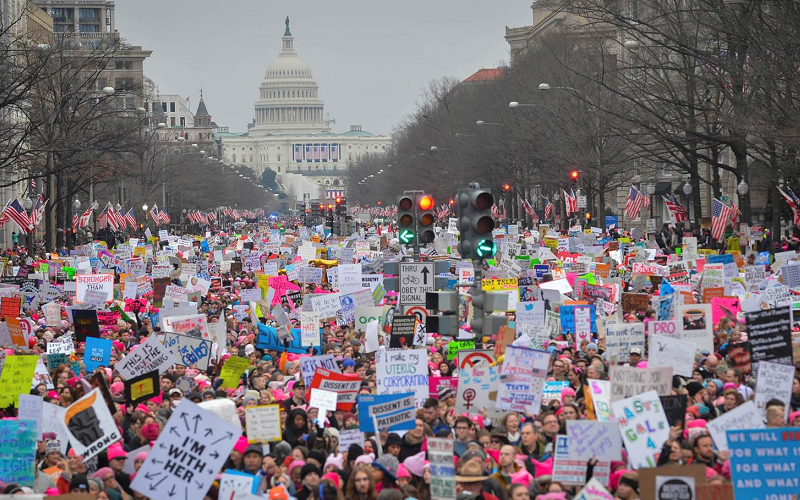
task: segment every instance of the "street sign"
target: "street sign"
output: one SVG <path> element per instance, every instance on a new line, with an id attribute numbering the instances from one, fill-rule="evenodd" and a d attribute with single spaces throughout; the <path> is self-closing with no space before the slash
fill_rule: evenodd
<path id="1" fill-rule="evenodd" d="M 587 206 L 587 196 L 583 195 L 577 197 L 578 199 L 578 208 L 586 208 Z"/>
<path id="2" fill-rule="evenodd" d="M 435 264 L 432 262 L 402 262 L 399 264 L 400 270 L 400 292 L 399 301 L 402 306 L 425 305 L 426 301 L 426 292 L 434 292 L 435 272 Z"/>

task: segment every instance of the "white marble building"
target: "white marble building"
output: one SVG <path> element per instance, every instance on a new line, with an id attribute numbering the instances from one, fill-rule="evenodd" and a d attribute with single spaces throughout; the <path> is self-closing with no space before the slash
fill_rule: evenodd
<path id="1" fill-rule="evenodd" d="M 294 41 L 287 17 L 285 33 L 282 38 L 282 52 L 268 67 L 259 88 L 259 97 L 254 106 L 255 121 L 248 125 L 248 133 L 235 137 L 225 137 L 222 141 L 222 154 L 226 164 L 247 166 L 260 174 L 266 169 L 275 170 L 278 180 L 299 200 L 305 198 L 331 198 L 345 194 L 345 170 L 361 155 L 385 152 L 391 145 L 391 136 L 377 136 L 363 130 L 360 125 L 353 125 L 345 133 L 333 133 L 324 112 L 324 103 L 319 97 L 317 84 L 307 63 L 298 56 L 294 49 Z M 297 182 L 296 174 L 302 175 L 304 182 Z"/>

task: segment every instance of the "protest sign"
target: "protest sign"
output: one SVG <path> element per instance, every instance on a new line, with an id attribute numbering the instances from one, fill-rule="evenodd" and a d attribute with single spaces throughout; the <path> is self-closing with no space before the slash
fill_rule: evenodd
<path id="1" fill-rule="evenodd" d="M 73 321 L 75 329 L 75 337 L 78 342 L 85 342 L 87 337 L 100 337 L 99 322 L 98 323 L 97 312 L 94 310 L 79 310 L 77 309 L 72 311 Z"/>
<path id="2" fill-rule="evenodd" d="M 176 363 L 189 367 L 194 367 L 201 370 L 207 370 L 212 353 L 212 341 L 197 337 L 168 332 L 165 335 L 164 346 L 171 354 Z"/>
<path id="3" fill-rule="evenodd" d="M 301 341 L 303 346 L 320 346 L 320 319 L 317 313 L 304 311 L 300 313 L 301 329 Z"/>
<path id="4" fill-rule="evenodd" d="M 238 387 L 240 382 L 241 377 L 244 373 L 251 365 L 252 362 L 249 358 L 236 356 L 230 356 L 225 360 L 221 370 L 220 377 L 223 381 L 221 387 L 230 389 Z"/>
<path id="5" fill-rule="evenodd" d="M 387 430 L 391 432 L 413 430 L 415 426 L 414 412 L 415 408 L 415 394 L 411 392 L 386 395 L 360 395 L 357 401 L 359 424 L 359 430 L 363 432 L 375 432 L 375 422 L 371 416 L 382 417 L 383 419 L 381 430 Z M 397 417 L 393 419 L 383 418 L 389 416 Z M 409 419 L 409 410 L 411 410 L 411 416 Z"/>
<path id="6" fill-rule="evenodd" d="M 748 331 L 748 338 L 751 348 L 751 362 L 756 364 L 760 361 L 772 361 L 777 363 L 791 365 L 792 361 L 791 333 L 792 327 L 790 305 L 771 309 L 754 311 L 745 313 Z"/>
<path id="7" fill-rule="evenodd" d="M 377 375 L 376 384 L 378 394 L 397 394 L 411 391 L 415 393 L 417 404 L 420 408 L 428 396 L 428 380 L 427 349 L 408 349 L 400 351 L 396 350 L 376 352 L 376 369 Z"/>
<path id="8" fill-rule="evenodd" d="M 339 366 L 333 355 L 327 353 L 326 355 L 301 357 L 299 360 L 301 377 L 303 378 L 305 387 L 310 387 L 317 368 L 323 368 L 336 373 L 341 373 Z"/>
<path id="9" fill-rule="evenodd" d="M 672 367 L 648 368 L 639 368 L 623 366 L 612 366 L 610 370 L 611 396 L 611 402 L 615 402 L 634 395 L 644 393 L 651 390 L 655 390 L 660 395 L 669 395 L 672 387 Z"/>
<path id="10" fill-rule="evenodd" d="M 639 469 L 640 498 L 652 498 L 656 500 L 665 500 L 698 499 L 695 489 L 697 485 L 705 483 L 706 479 L 706 466 L 698 464 L 690 465 L 675 466 L 663 465 L 656 468 L 647 468 Z M 724 500 L 720 498 L 714 500 Z"/>
<path id="11" fill-rule="evenodd" d="M 459 352 L 463 349 L 471 350 L 475 348 L 475 343 L 471 340 L 455 340 L 449 342 L 446 357 L 447 361 L 453 361 L 457 357 Z"/>
<path id="12" fill-rule="evenodd" d="M 577 495 L 572 500 L 614 500 L 614 496 L 593 476 L 583 487 Z"/>
<path id="13" fill-rule="evenodd" d="M 33 487 L 36 470 L 36 460 L 37 438 L 36 423 L 29 420 L 0 420 L 0 481 L 6 484 L 15 483 L 21 486 Z"/>
<path id="14" fill-rule="evenodd" d="M 684 424 L 687 404 L 687 398 L 683 395 L 671 395 L 669 396 L 660 396 L 661 403 L 670 426 L 671 427 L 677 426 L 682 429 Z"/>
<path id="15" fill-rule="evenodd" d="M 656 466 L 658 457 L 664 443 L 669 437 L 669 425 L 657 392 L 651 390 L 626 399 L 613 401 L 612 408 L 618 422 L 628 456 L 629 465 L 636 469 Z"/>
<path id="16" fill-rule="evenodd" d="M 611 420 L 612 411 L 611 406 L 611 385 L 609 381 L 603 380 L 587 380 L 591 397 L 592 404 L 597 420 L 602 421 L 607 421 Z"/>
<path id="17" fill-rule="evenodd" d="M 714 352 L 713 337 L 713 328 L 711 304 L 684 304 L 678 306 L 677 317 L 683 320 L 681 340 L 693 342 L 698 350 L 710 352 Z"/>
<path id="18" fill-rule="evenodd" d="M 459 382 L 456 403 L 456 413 L 471 413 L 480 412 L 483 407 L 494 412 L 499 384 L 499 367 L 485 363 L 480 363 L 463 367 L 459 374 Z"/>
<path id="19" fill-rule="evenodd" d="M 219 483 L 219 498 L 223 499 L 240 500 L 249 496 L 255 496 L 259 484 L 261 479 L 258 477 L 238 470 L 228 469 L 220 476 Z"/>
<path id="20" fill-rule="evenodd" d="M 20 315 L 21 301 L 21 297 L 18 295 L 14 296 L 8 296 L 0 298 L 0 318 L 4 319 L 11 318 L 16 318 Z"/>
<path id="21" fill-rule="evenodd" d="M 672 367 L 674 375 L 680 375 L 686 377 L 691 377 L 694 366 L 695 354 L 695 343 L 670 337 L 659 335 L 652 335 L 650 338 L 650 344 L 648 362 L 648 368 L 668 367 Z"/>
<path id="22" fill-rule="evenodd" d="M 37 368 L 38 356 L 20 355 L 6 356 L 2 373 L 0 376 L 0 407 L 4 408 L 10 405 L 18 406 L 18 395 L 25 393 L 29 393 L 31 386 L 31 381 Z"/>
<path id="23" fill-rule="evenodd" d="M 327 415 L 327 412 L 331 412 L 336 411 L 338 395 L 336 392 L 324 390 L 317 387 L 311 394 L 308 407 L 318 408 L 320 415 Z"/>
<path id="24" fill-rule="evenodd" d="M 159 378 L 159 374 L 156 370 L 125 380 L 125 400 L 134 406 L 141 402 L 154 397 L 160 394 Z"/>
<path id="25" fill-rule="evenodd" d="M 427 438 L 428 455 L 430 463 L 431 480 L 430 481 L 430 490 L 431 500 L 451 500 L 455 499 L 456 484 L 455 475 L 455 467 L 453 457 L 453 452 L 454 444 L 452 439 L 440 438 Z"/>
<path id="26" fill-rule="evenodd" d="M 93 337 L 87 337 L 84 355 L 84 364 L 88 373 L 94 372 L 99 366 L 107 367 L 109 364 L 112 346 L 112 341 L 109 339 L 104 339 Z"/>
<path id="27" fill-rule="evenodd" d="M 569 386 L 569 381 L 544 381 L 542 403 L 545 407 L 552 401 L 561 401 L 561 394 L 563 389 Z"/>
<path id="28" fill-rule="evenodd" d="M 593 458 L 600 460 L 617 461 L 621 459 L 622 444 L 619 426 L 616 422 L 604 422 L 589 420 L 568 420 L 567 427 L 568 446 L 571 458 L 583 459 L 588 460 Z"/>
<path id="29" fill-rule="evenodd" d="M 794 366 L 765 361 L 761 361 L 758 365 L 754 402 L 759 410 L 764 411 L 768 402 L 773 399 L 781 400 L 784 404 L 784 417 L 788 417 L 790 410 L 789 406 L 791 401 L 795 370 Z"/>
<path id="30" fill-rule="evenodd" d="M 364 442 L 364 432 L 359 429 L 351 429 L 349 430 L 340 430 L 339 435 L 339 451 L 347 451 L 351 445 L 355 444 L 363 448 Z"/>
<path id="31" fill-rule="evenodd" d="M 165 348 L 155 336 L 152 335 L 143 342 L 134 348 L 121 360 L 114 366 L 126 380 L 131 379 L 154 370 L 158 371 L 159 375 L 167 371 L 174 363 L 174 358 L 171 351 Z"/>
<path id="32" fill-rule="evenodd" d="M 454 397 L 457 393 L 459 378 L 450 376 L 445 377 L 429 376 L 429 393 L 430 397 L 439 398 L 439 391 L 443 389 L 452 389 Z"/>
<path id="33" fill-rule="evenodd" d="M 87 459 L 94 457 L 113 443 L 123 438 L 113 418 L 99 389 L 94 389 L 68 407 L 65 412 L 63 421 L 66 428 L 70 443 L 77 454 Z"/>
<path id="34" fill-rule="evenodd" d="M 245 408 L 246 428 L 246 433 L 249 443 L 265 443 L 282 441 L 282 434 L 280 416 L 280 407 L 277 403 L 272 405 L 250 406 Z"/>
<path id="35" fill-rule="evenodd" d="M 42 422 L 43 404 L 43 398 L 37 395 L 23 394 L 19 394 L 19 403 L 18 416 L 19 420 L 31 421 L 35 424 L 34 427 L 36 439 L 42 440 L 43 428 Z"/>
<path id="36" fill-rule="evenodd" d="M 621 323 L 621 324 L 609 324 L 606 329 L 606 348 L 609 356 L 612 363 L 619 362 L 629 362 L 631 349 L 636 348 L 640 348 L 640 353 L 644 353 L 645 343 L 645 338 L 644 323 Z"/>
<path id="37" fill-rule="evenodd" d="M 552 475 L 552 480 L 567 485 L 581 485 L 585 484 L 588 464 L 588 460 L 574 458 L 569 447 L 568 438 L 566 435 L 557 435 L 554 447 L 554 455 Z M 601 460 L 596 463 L 593 470 L 593 477 L 603 484 L 608 484 L 610 469 L 610 461 Z"/>
<path id="38" fill-rule="evenodd" d="M 745 403 L 731 410 L 708 422 L 707 428 L 718 450 L 728 450 L 728 443 L 726 437 L 726 431 L 733 429 L 762 429 L 765 427 L 763 419 L 763 413 L 758 409 L 753 401 L 746 401 Z"/>
<path id="39" fill-rule="evenodd" d="M 417 317 L 414 315 L 404 316 L 394 315 L 391 323 L 390 348 L 403 348 L 411 346 L 413 343 L 416 327 Z"/>
<path id="40" fill-rule="evenodd" d="M 178 493 L 185 498 L 189 498 L 189 492 L 206 491 L 228 456 L 240 434 L 240 430 L 201 408 L 187 399 L 182 399 L 160 434 L 147 458 L 131 483 L 131 488 L 146 496 L 153 496 L 156 491 L 164 492 L 169 496 Z"/>
<path id="41" fill-rule="evenodd" d="M 696 487 L 696 496 L 697 500 L 734 500 L 733 486 L 730 484 L 723 484 L 715 483 L 713 484 L 698 484 Z"/>
<path id="42" fill-rule="evenodd" d="M 659 335 L 674 338 L 681 338 L 682 330 L 682 321 L 674 320 L 668 320 L 666 321 L 651 321 L 647 323 L 647 331 L 648 335 Z"/>
<path id="43" fill-rule="evenodd" d="M 207 318 L 206 314 L 197 314 L 185 316 L 170 316 L 163 319 L 165 332 L 170 332 L 195 337 L 201 338 L 205 340 L 213 340 L 208 327 Z"/>
<path id="44" fill-rule="evenodd" d="M 318 389 L 337 393 L 337 409 L 344 411 L 350 411 L 356 400 L 361 383 L 361 379 L 355 375 L 343 374 L 322 368 L 317 368 L 311 383 L 307 391 L 307 399 L 309 401 L 315 390 Z"/>
<path id="45" fill-rule="evenodd" d="M 800 477 L 797 473 L 800 468 L 800 441 L 796 427 L 785 428 L 753 429 L 733 429 L 727 431 L 727 440 L 730 450 L 731 469 L 735 499 L 794 499 L 800 489 Z"/>
<path id="46" fill-rule="evenodd" d="M 506 347 L 505 358 L 500 371 L 500 381 L 497 395 L 496 408 L 506 410 L 537 414 L 541 406 L 544 381 L 547 376 L 549 357 L 549 353 L 517 346 L 510 345 Z"/>
<path id="47" fill-rule="evenodd" d="M 87 291 L 94 290 L 101 292 L 105 295 L 105 301 L 113 300 L 114 284 L 114 274 L 78 274 L 76 277 L 76 303 L 80 303 L 84 301 Z"/>
<path id="48" fill-rule="evenodd" d="M 39 358 L 37 361 L 36 367 L 31 385 L 31 389 L 36 389 L 39 384 L 44 384 L 49 391 L 55 388 L 50 374 L 44 362 L 44 358 Z M 0 357 L 0 364 L 6 358 Z M 0 368 L 2 368 L 1 364 Z"/>

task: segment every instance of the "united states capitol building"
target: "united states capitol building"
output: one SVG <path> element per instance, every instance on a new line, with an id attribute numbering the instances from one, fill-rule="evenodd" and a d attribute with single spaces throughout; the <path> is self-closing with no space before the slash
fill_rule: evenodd
<path id="1" fill-rule="evenodd" d="M 246 134 L 234 137 L 225 137 L 222 141 L 222 156 L 227 164 L 247 166 L 261 175 L 265 169 L 272 169 L 288 194 L 300 201 L 304 199 L 333 198 L 346 195 L 345 176 L 347 168 L 361 155 L 385 152 L 391 145 L 391 136 L 377 136 L 363 130 L 360 125 L 351 125 L 349 131 L 334 134 L 324 112 L 324 103 L 319 97 L 319 88 L 312 75 L 311 67 L 295 53 L 294 42 L 287 17 L 280 56 L 270 64 L 259 87 L 259 97 L 254 106 L 255 116 Z"/>

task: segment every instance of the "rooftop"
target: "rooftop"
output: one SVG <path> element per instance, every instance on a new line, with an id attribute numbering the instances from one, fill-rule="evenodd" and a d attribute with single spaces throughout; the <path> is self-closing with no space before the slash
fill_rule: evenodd
<path id="1" fill-rule="evenodd" d="M 504 77 L 506 72 L 506 68 L 491 68 L 489 69 L 481 69 L 476 72 L 465 79 L 464 82 L 492 81 Z"/>

